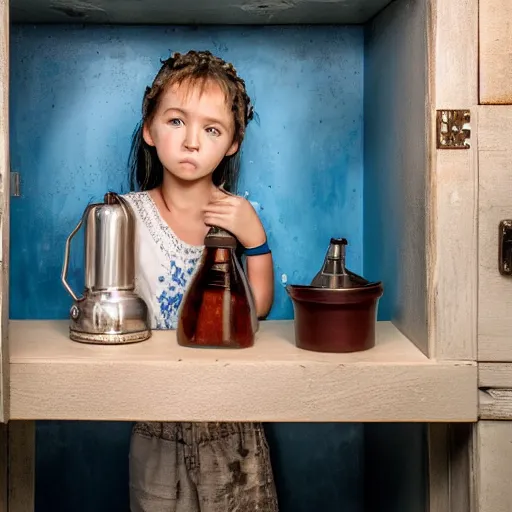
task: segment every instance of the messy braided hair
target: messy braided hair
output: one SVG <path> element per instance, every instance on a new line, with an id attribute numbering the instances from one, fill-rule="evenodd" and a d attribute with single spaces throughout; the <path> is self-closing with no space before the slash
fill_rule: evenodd
<path id="1" fill-rule="evenodd" d="M 171 86 L 185 82 L 203 87 L 210 81 L 215 81 L 223 90 L 233 112 L 235 125 L 234 141 L 238 142 L 240 147 L 243 140 L 247 124 L 253 118 L 253 109 L 245 87 L 245 81 L 238 76 L 234 66 L 213 55 L 208 51 L 190 51 L 185 54 L 176 53 L 164 61 L 151 86 L 145 89 L 142 108 L 142 118 L 133 135 L 132 144 L 129 161 L 130 173 L 130 189 L 135 190 L 136 183 L 140 190 L 149 190 L 160 186 L 163 180 L 164 169 L 157 155 L 156 149 L 145 142 L 142 135 L 144 123 L 150 122 L 155 113 L 161 95 Z M 222 186 L 228 191 L 235 193 L 239 171 L 239 150 L 233 155 L 224 157 L 213 173 L 212 179 L 215 186 Z"/>

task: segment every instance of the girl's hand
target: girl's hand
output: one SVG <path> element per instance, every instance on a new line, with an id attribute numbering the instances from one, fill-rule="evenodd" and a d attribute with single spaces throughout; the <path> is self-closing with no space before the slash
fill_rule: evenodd
<path id="1" fill-rule="evenodd" d="M 256 212 L 250 202 L 243 198 L 215 188 L 212 194 L 210 202 L 204 209 L 204 220 L 205 224 L 222 228 L 232 233 L 245 248 L 257 247 L 266 241 L 266 235 L 262 224 Z"/>

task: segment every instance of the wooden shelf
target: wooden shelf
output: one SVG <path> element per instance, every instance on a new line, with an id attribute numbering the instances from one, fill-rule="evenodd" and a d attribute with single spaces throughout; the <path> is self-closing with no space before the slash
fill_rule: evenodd
<path id="1" fill-rule="evenodd" d="M 11 20 L 16 23 L 88 23 L 111 24 L 159 24 L 170 25 L 185 24 L 189 25 L 204 24 L 272 25 L 281 24 L 343 24 L 364 23 L 386 6 L 392 0 L 359 0 L 355 1 L 337 0 L 324 1 L 312 0 L 305 0 L 298 2 L 294 0 L 189 0 L 185 1 L 169 0 L 165 1 L 157 0 L 90 0 L 86 2 L 71 0 L 11 0 Z"/>
<path id="2" fill-rule="evenodd" d="M 140 344 L 119 346 L 100 346 L 80 344 L 68 339 L 66 321 L 10 321 L 10 419 L 144 420 L 237 421 L 242 420 L 275 421 L 475 421 L 477 417 L 477 369 L 475 363 L 462 361 L 438 362 L 428 359 L 389 322 L 378 322 L 376 347 L 370 351 L 348 354 L 326 354 L 300 350 L 294 344 L 293 321 L 262 321 L 255 346 L 245 350 L 186 349 L 177 345 L 174 331 L 155 331 L 151 339 Z"/>

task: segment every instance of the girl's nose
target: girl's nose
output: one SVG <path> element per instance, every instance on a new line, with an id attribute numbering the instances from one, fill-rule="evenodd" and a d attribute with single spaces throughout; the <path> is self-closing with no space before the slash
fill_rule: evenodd
<path id="1" fill-rule="evenodd" d="M 184 142 L 184 146 L 190 151 L 197 151 L 199 148 L 199 140 L 198 131 L 192 127 L 189 127 L 186 132 L 186 136 Z"/>

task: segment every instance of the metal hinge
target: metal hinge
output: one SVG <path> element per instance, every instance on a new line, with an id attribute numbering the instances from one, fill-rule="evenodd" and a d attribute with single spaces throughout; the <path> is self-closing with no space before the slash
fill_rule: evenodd
<path id="1" fill-rule="evenodd" d="M 11 171 L 10 174 L 10 195 L 14 197 L 20 197 L 20 177 L 19 172 Z"/>
<path id="2" fill-rule="evenodd" d="M 436 143 L 437 149 L 470 149 L 470 110 L 437 110 L 436 123 Z"/>
<path id="3" fill-rule="evenodd" d="M 499 255 L 498 266 L 500 274 L 508 277 L 512 276 L 512 219 L 504 219 L 499 224 L 499 231 L 498 235 L 499 243 Z"/>

